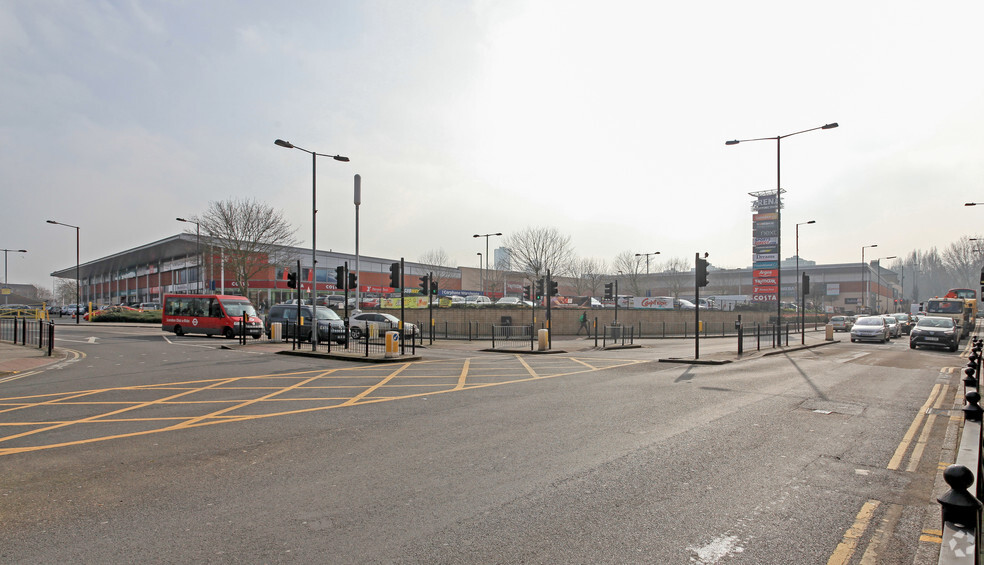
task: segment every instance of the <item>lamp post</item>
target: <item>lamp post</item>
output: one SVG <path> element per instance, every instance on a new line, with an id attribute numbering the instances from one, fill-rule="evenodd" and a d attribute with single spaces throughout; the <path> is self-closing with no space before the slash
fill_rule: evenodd
<path id="1" fill-rule="evenodd" d="M 311 302 L 312 310 L 312 315 L 315 319 L 312 322 L 311 343 L 312 341 L 312 351 L 316 351 L 317 347 L 318 336 L 316 318 L 316 286 L 317 282 L 316 269 L 316 218 L 317 210 L 316 187 L 316 164 L 318 156 L 330 157 L 337 161 L 348 162 L 349 158 L 344 156 L 323 154 L 302 148 L 282 139 L 276 139 L 275 144 L 282 147 L 293 149 L 297 149 L 312 155 L 312 272 Z M 300 296 L 300 273 L 298 273 L 298 296 Z"/>
<path id="2" fill-rule="evenodd" d="M 769 137 L 726 141 L 726 145 L 736 145 L 742 142 L 772 140 L 776 140 L 777 158 L 776 214 L 777 236 L 776 254 L 777 254 L 777 290 L 777 324 L 781 322 L 782 317 L 781 300 L 782 287 L 781 286 L 781 191 L 781 140 L 788 137 L 812 131 L 838 128 L 838 123 L 834 122 L 817 127 L 795 132 L 788 134 Z"/>
<path id="3" fill-rule="evenodd" d="M 80 230 L 79 226 L 75 226 L 51 220 L 47 220 L 47 223 L 57 225 L 73 228 L 76 230 L 76 238 L 77 242 L 76 249 L 77 260 L 76 273 L 76 291 L 77 296 L 76 305 L 76 324 L 79 325 L 81 316 L 78 309 L 82 306 L 81 301 L 80 272 Z"/>
<path id="4" fill-rule="evenodd" d="M 481 285 L 482 293 L 485 294 L 485 282 L 486 274 L 488 270 L 489 246 L 489 236 L 501 236 L 504 234 L 500 233 L 478 234 L 473 235 L 473 238 L 485 237 L 486 241 L 485 264 L 485 271 L 481 275 Z"/>
<path id="5" fill-rule="evenodd" d="M 9 289 L 9 282 L 7 272 L 7 256 L 8 252 L 27 253 L 27 249 L 20 249 L 16 250 L 12 249 L 3 249 L 4 255 L 4 287 Z M 4 304 L 8 304 L 8 294 L 4 293 Z"/>
<path id="6" fill-rule="evenodd" d="M 198 280 L 196 286 L 200 295 L 202 291 L 202 260 L 200 250 L 200 224 L 199 222 L 178 217 L 176 220 L 181 222 L 190 223 L 194 223 L 196 226 L 196 262 L 198 273 Z"/>
<path id="7" fill-rule="evenodd" d="M 866 246 L 862 246 L 861 253 L 862 264 L 861 279 L 862 288 L 861 293 L 861 314 L 864 314 L 865 303 L 867 291 L 868 290 L 866 285 L 865 276 L 867 266 L 864 260 L 865 248 L 871 248 L 878 247 L 877 243 Z"/>
<path id="8" fill-rule="evenodd" d="M 887 257 L 881 257 L 876 260 L 877 264 L 878 276 L 878 286 L 876 298 L 877 300 L 877 305 L 876 307 L 879 311 L 881 308 L 880 304 L 881 296 L 881 283 L 880 285 L 881 278 L 881 274 L 880 259 L 893 259 L 898 257 L 896 256 L 889 256 Z"/>
<path id="9" fill-rule="evenodd" d="M 644 253 L 635 253 L 635 257 L 645 256 L 646 260 L 646 265 L 647 285 L 650 272 L 649 265 L 649 260 L 650 256 L 660 254 L 660 252 L 656 252 Z M 649 289 L 647 289 L 647 297 L 649 294 Z"/>
<path id="10" fill-rule="evenodd" d="M 808 220 L 810 221 L 797 223 L 795 225 L 796 255 L 796 294 L 800 301 L 801 340 L 801 344 L 805 344 L 805 291 L 801 297 L 800 294 L 799 254 L 799 225 L 805 225 L 814 224 L 816 220 Z"/>

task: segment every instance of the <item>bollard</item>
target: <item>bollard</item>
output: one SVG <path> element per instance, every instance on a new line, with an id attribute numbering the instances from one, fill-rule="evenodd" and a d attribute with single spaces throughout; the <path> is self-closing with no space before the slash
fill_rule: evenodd
<path id="1" fill-rule="evenodd" d="M 979 422 L 982 421 L 982 415 L 984 412 L 980 404 L 981 394 L 975 390 L 971 390 L 966 393 L 965 396 L 967 403 L 963 409 L 966 420 Z"/>
<path id="2" fill-rule="evenodd" d="M 978 387 L 978 380 L 975 375 L 975 369 L 973 361 L 969 361 L 967 366 L 964 370 L 965 378 L 964 376 L 963 382 L 966 387 Z"/>
<path id="3" fill-rule="evenodd" d="M 967 528 L 976 530 L 979 516 L 982 506 L 981 502 L 967 490 L 974 482 L 973 473 L 966 467 L 962 465 L 950 465 L 943 473 L 945 482 L 950 486 L 949 490 L 937 499 L 942 508 L 942 522 L 949 522 Z"/>
<path id="4" fill-rule="evenodd" d="M 395 331 L 387 331 L 385 334 L 385 352 L 384 356 L 387 358 L 399 357 L 399 351 L 400 339 L 399 332 Z"/>
<path id="5" fill-rule="evenodd" d="M 545 329 L 539 329 L 537 333 L 538 339 L 538 351 L 544 351 L 549 349 L 549 330 Z"/>

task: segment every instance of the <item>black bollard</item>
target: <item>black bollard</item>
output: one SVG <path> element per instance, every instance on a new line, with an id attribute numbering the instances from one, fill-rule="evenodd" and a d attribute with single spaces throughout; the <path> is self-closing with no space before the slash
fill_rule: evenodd
<path id="1" fill-rule="evenodd" d="M 982 421 L 982 415 L 984 412 L 980 404 L 981 394 L 975 390 L 971 390 L 966 393 L 965 396 L 967 403 L 963 409 L 966 420 L 979 422 Z"/>
<path id="2" fill-rule="evenodd" d="M 942 508 L 942 517 L 943 521 L 967 528 L 976 530 L 981 509 L 983 504 L 967 490 L 973 484 L 974 478 L 973 473 L 963 465 L 950 465 L 944 472 L 944 480 L 950 486 L 949 490 L 937 499 Z"/>
<path id="3" fill-rule="evenodd" d="M 976 388 L 978 385 L 978 380 L 976 376 L 975 366 L 973 362 L 974 361 L 970 361 L 964 371 L 965 376 L 963 382 L 966 387 L 972 387 Z"/>

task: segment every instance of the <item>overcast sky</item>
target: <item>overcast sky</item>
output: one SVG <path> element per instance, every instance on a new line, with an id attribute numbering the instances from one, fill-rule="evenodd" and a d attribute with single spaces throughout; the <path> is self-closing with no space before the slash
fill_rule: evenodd
<path id="1" fill-rule="evenodd" d="M 861 245 L 879 244 L 866 257 L 901 255 L 979 233 L 984 207 L 963 208 L 964 201 L 984 201 L 984 143 L 983 2 L 835 1 L 830 2 L 496 1 L 96 1 L 0 0 L 0 182 L 3 208 L 0 247 L 30 251 L 8 256 L 10 282 L 51 285 L 50 272 L 75 265 L 74 230 L 44 223 L 47 218 L 81 227 L 81 260 L 86 262 L 186 230 L 174 217 L 201 214 L 210 201 L 247 196 L 283 209 L 306 247 L 311 239 L 311 159 L 307 154 L 273 145 L 278 137 L 317 152 L 349 156 L 350 163 L 318 160 L 318 248 L 354 252 L 353 176 L 362 175 L 361 254 L 413 260 L 440 247 L 458 264 L 475 267 L 486 242 L 471 235 L 545 225 L 570 236 L 578 254 L 610 261 L 618 252 L 660 252 L 663 260 L 707 251 L 715 267 L 746 267 L 752 259 L 750 192 L 776 189 L 776 142 L 764 141 L 725 146 L 725 140 L 778 136 L 838 121 L 840 128 L 806 133 L 782 140 L 783 257 L 795 254 L 794 223 L 817 220 L 800 230 L 801 256 L 823 263 L 859 262 Z"/>

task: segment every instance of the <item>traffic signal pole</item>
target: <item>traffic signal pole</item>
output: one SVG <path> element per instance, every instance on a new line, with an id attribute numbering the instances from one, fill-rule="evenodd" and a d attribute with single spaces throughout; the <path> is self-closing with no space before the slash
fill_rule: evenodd
<path id="1" fill-rule="evenodd" d="M 700 281 L 700 257 L 698 252 L 695 255 L 695 334 L 695 360 L 699 360 L 699 349 L 700 327 Z"/>

